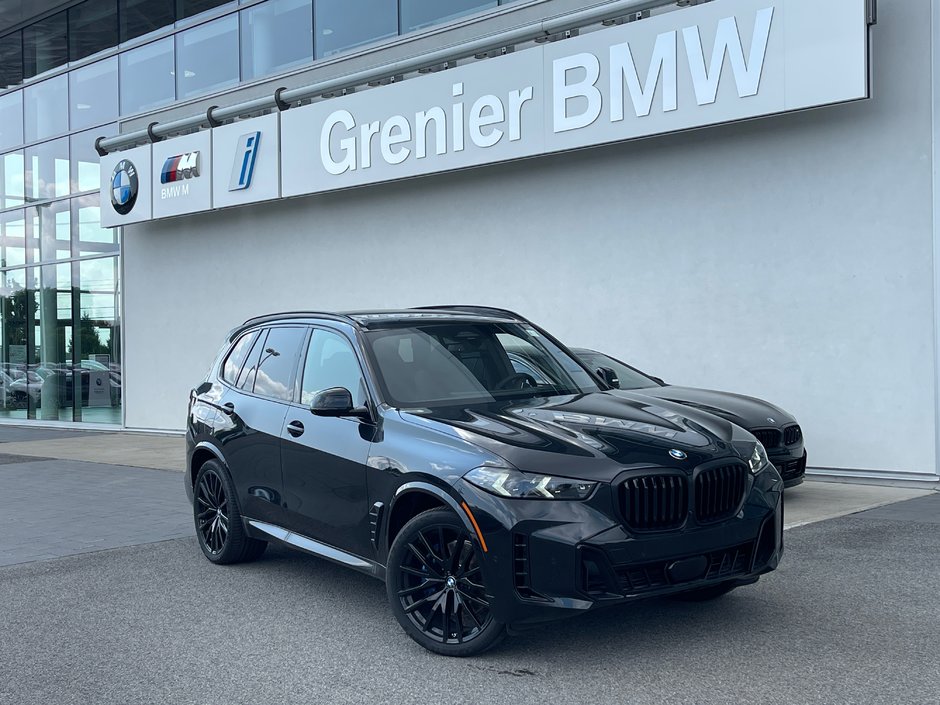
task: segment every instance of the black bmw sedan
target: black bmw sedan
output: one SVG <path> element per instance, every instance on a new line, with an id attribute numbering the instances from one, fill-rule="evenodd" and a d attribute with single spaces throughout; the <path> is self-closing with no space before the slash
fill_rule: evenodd
<path id="1" fill-rule="evenodd" d="M 614 371 L 618 388 L 637 391 L 650 396 L 675 402 L 715 414 L 747 429 L 761 442 L 788 488 L 804 482 L 807 460 L 802 430 L 794 417 L 779 407 L 761 399 L 733 393 L 670 385 L 606 354 L 587 349 L 573 348 L 572 352 L 583 362 L 594 370 L 605 368 Z"/>
<path id="2" fill-rule="evenodd" d="M 204 382 L 192 390 L 189 401 L 185 485 L 201 550 L 209 561 L 220 564 L 258 559 L 271 541 L 319 556 L 385 580 L 390 607 L 408 636 L 431 651 L 455 657 L 478 653 L 497 644 L 511 628 L 657 595 L 697 600 L 715 598 L 776 568 L 783 552 L 783 481 L 758 440 L 743 428 L 698 409 L 612 387 L 544 330 L 507 312 L 440 310 L 423 311 L 277 314 L 249 320 L 231 332 Z M 515 371 L 509 352 L 531 364 L 534 374 Z"/>

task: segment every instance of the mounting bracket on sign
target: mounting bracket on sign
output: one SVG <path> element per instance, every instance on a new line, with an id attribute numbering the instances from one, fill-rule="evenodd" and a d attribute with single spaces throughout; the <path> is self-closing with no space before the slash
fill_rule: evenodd
<path id="1" fill-rule="evenodd" d="M 876 25 L 877 23 L 877 0 L 867 0 L 867 22 L 869 26 Z"/>

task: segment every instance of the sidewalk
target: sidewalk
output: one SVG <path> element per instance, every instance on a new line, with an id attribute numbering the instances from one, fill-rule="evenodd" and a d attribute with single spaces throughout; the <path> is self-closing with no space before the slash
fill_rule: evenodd
<path id="1" fill-rule="evenodd" d="M 0 454 L 36 458 L 75 461 L 183 472 L 185 463 L 185 442 L 183 436 L 125 432 L 110 432 L 0 426 Z M 847 483 L 817 482 L 810 480 L 786 491 L 785 520 L 788 528 L 839 517 L 931 494 L 932 489 L 917 489 Z"/>

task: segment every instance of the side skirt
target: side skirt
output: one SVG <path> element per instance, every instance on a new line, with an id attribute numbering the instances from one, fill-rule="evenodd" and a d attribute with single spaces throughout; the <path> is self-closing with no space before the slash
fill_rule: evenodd
<path id="1" fill-rule="evenodd" d="M 378 563 L 317 541 L 303 535 L 273 524 L 253 519 L 246 519 L 246 524 L 250 533 L 266 540 L 274 539 L 289 546 L 313 555 L 356 570 L 384 581 L 386 572 L 385 566 Z"/>

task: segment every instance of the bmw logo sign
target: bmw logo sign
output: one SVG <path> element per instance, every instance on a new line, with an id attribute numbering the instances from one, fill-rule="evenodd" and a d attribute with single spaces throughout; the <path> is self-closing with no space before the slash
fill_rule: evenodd
<path id="1" fill-rule="evenodd" d="M 776 423 L 775 419 L 771 417 L 767 417 L 767 421 L 772 424 L 774 424 Z"/>
<path id="2" fill-rule="evenodd" d="M 136 202 L 139 187 L 137 170 L 133 163 L 126 158 L 117 163 L 112 173 L 111 180 L 111 202 L 114 209 L 119 215 L 126 215 L 132 210 Z"/>
<path id="3" fill-rule="evenodd" d="M 679 460 L 683 460 L 688 457 L 686 453 L 680 450 L 676 449 L 671 449 L 668 454 L 673 458 Z"/>

